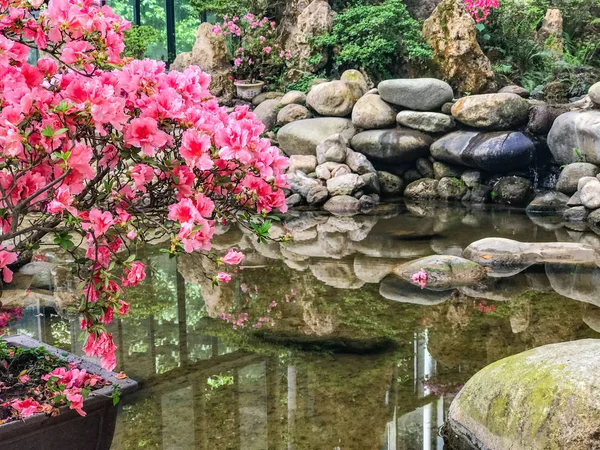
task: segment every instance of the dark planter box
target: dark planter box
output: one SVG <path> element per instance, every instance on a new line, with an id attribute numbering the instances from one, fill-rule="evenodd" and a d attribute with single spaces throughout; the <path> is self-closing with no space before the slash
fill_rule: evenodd
<path id="1" fill-rule="evenodd" d="M 83 410 L 88 414 L 83 418 L 75 411 L 70 409 L 66 406 L 60 408 L 60 415 L 53 417 L 40 413 L 21 420 L 0 425 L 0 449 L 5 450 L 109 450 L 113 439 L 117 413 L 117 407 L 113 405 L 111 397 L 113 386 L 108 386 L 92 392 L 84 402 Z M 130 379 L 118 380 L 115 373 L 106 371 L 96 365 L 83 360 L 79 357 L 47 345 L 36 340 L 25 336 L 16 335 L 7 337 L 6 341 L 11 345 L 28 348 L 43 347 L 52 353 L 69 362 L 77 362 L 82 369 L 97 375 L 119 387 L 122 397 L 137 390 L 138 386 L 136 382 Z"/>

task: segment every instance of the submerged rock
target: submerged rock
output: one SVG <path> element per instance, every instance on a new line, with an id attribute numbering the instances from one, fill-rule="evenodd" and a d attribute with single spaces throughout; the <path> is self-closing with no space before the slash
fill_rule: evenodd
<path id="1" fill-rule="evenodd" d="M 412 276 L 423 269 L 427 274 L 426 286 L 431 289 L 449 289 L 460 286 L 466 286 L 474 284 L 483 280 L 486 276 L 486 271 L 484 267 L 474 262 L 461 257 L 446 255 L 436 255 L 423 258 L 406 263 L 394 269 L 394 273 L 407 282 L 412 282 Z"/>
<path id="2" fill-rule="evenodd" d="M 409 109 L 420 111 L 432 111 L 439 110 L 443 104 L 453 99 L 453 91 L 450 85 L 441 80 L 432 78 L 419 78 L 417 79 L 400 79 L 386 80 L 379 83 L 378 90 L 381 97 L 384 101 Z"/>
<path id="3" fill-rule="evenodd" d="M 598 448 L 598 425 L 600 421 L 600 382 L 596 379 L 600 369 L 600 340 L 589 339 L 540 347 L 496 362 L 488 366 L 471 378 L 453 401 L 449 410 L 448 421 L 451 430 L 476 448 L 500 450 L 561 448 L 572 450 Z"/>
<path id="4" fill-rule="evenodd" d="M 350 120 L 342 118 L 330 117 L 317 118 L 295 121 L 282 127 L 277 134 L 277 138 L 279 146 L 284 153 L 289 156 L 297 154 L 308 155 L 315 155 L 317 145 L 332 135 L 337 133 L 341 134 L 347 139 L 351 139 L 355 133 L 355 129 Z"/>
<path id="5" fill-rule="evenodd" d="M 494 184 L 491 195 L 494 202 L 510 205 L 519 206 L 524 206 L 528 204 L 533 194 L 533 185 L 530 180 L 516 176 L 511 176 L 509 177 L 502 177 Z"/>
<path id="6" fill-rule="evenodd" d="M 359 200 L 354 197 L 347 195 L 340 195 L 333 197 L 326 202 L 323 207 L 325 210 L 334 214 L 343 215 L 353 215 L 359 213 L 361 210 L 361 205 Z"/>

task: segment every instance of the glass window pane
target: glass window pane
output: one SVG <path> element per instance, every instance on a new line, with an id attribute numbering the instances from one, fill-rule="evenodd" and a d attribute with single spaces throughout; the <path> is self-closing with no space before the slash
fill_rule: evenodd
<path id="1" fill-rule="evenodd" d="M 129 21 L 133 23 L 133 18 L 134 0 L 110 0 L 106 3 L 112 8 L 115 13 Z"/>
<path id="2" fill-rule="evenodd" d="M 178 54 L 182 52 L 190 52 L 195 42 L 196 36 L 196 32 L 200 23 L 199 14 L 194 10 L 190 4 L 190 0 L 175 0 L 175 19 L 176 41 L 176 49 Z"/>
<path id="3" fill-rule="evenodd" d="M 158 42 L 149 46 L 146 56 L 153 59 L 167 61 L 168 57 L 167 50 L 166 27 L 166 17 L 165 4 L 164 0 L 141 0 L 141 5 L 140 9 L 141 17 L 141 25 L 151 26 L 159 32 L 160 36 Z"/>

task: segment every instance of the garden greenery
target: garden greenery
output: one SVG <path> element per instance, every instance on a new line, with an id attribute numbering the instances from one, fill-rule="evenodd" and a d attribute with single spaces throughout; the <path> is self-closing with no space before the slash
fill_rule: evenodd
<path id="1" fill-rule="evenodd" d="M 360 1 L 355 1 L 345 10 L 337 15 L 333 29 L 331 33 L 315 38 L 315 46 L 327 46 L 333 53 L 335 68 L 340 71 L 349 68 L 362 68 L 375 80 L 391 76 L 397 72 L 399 67 L 407 61 L 424 60 L 430 58 L 432 54 L 430 49 L 422 37 L 419 22 L 410 16 L 402 0 L 386 0 L 379 4 L 365 4 Z"/>

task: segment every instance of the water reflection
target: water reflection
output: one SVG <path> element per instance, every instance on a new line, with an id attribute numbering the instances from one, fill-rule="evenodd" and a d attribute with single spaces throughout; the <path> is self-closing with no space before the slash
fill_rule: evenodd
<path id="1" fill-rule="evenodd" d="M 421 290 L 389 274 L 398 263 L 435 253 L 460 254 L 472 241 L 493 235 L 531 241 L 556 241 L 556 230 L 531 222 L 525 215 L 509 211 L 434 209 L 409 204 L 409 211 L 391 207 L 371 217 L 338 218 L 309 213 L 290 218 L 284 226 L 293 232 L 296 241 L 284 247 L 276 243 L 262 248 L 238 228 L 223 229 L 215 247 L 238 246 L 248 254 L 244 269 L 230 286 L 212 288 L 205 274 L 215 269 L 205 260 L 193 256 L 176 261 L 151 249 L 146 257 L 149 267 L 146 283 L 130 293 L 131 313 L 111 328 L 118 346 L 118 369 L 141 382 L 141 390 L 122 404 L 112 449 L 208 450 L 317 449 L 365 450 L 442 449 L 444 443 L 437 434 L 453 396 L 470 377 L 487 364 L 520 351 L 550 343 L 599 336 L 598 267 L 584 266 L 533 265 L 511 277 L 491 278 L 477 285 L 444 291 Z M 11 331 L 26 334 L 82 355 L 77 318 L 68 313 L 71 292 L 67 276 L 55 267 L 38 268 L 19 275 L 17 289 L 3 293 L 3 304 L 25 307 L 22 320 L 9 325 Z M 273 300 L 279 301 L 272 327 L 236 329 L 217 317 L 222 313 L 246 313 L 255 318 L 263 316 Z M 248 303 L 244 287 L 256 293 Z M 284 300 L 293 288 L 296 292 L 292 302 Z"/>

